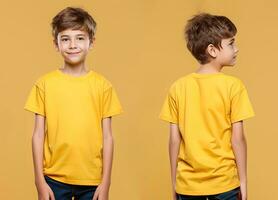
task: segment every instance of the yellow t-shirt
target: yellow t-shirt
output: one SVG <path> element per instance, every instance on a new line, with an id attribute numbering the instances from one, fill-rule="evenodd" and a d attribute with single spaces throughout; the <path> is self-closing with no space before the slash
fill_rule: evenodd
<path id="1" fill-rule="evenodd" d="M 254 116 L 254 112 L 244 85 L 238 78 L 219 72 L 220 73 L 207 74 L 192 73 L 176 81 L 171 87 L 160 114 L 160 118 L 169 122 L 178 124 L 182 137 L 179 151 L 176 176 L 176 192 L 181 194 L 190 195 L 207 195 L 216 194 L 228 191 L 237 187 L 240 185 L 235 158 L 231 145 L 232 123 Z"/>
<path id="2" fill-rule="evenodd" d="M 40 77 L 33 86 L 25 105 L 24 109 L 45 116 L 46 122 L 44 148 L 43 173 L 48 176 L 58 181 L 70 184 L 83 185 L 97 185 L 101 182 L 102 176 L 102 127 L 101 122 L 103 118 L 109 117 L 121 113 L 122 109 L 114 89 L 109 81 L 99 74 L 91 70 L 87 74 L 76 77 L 66 74 L 58 69 L 50 72 Z"/>

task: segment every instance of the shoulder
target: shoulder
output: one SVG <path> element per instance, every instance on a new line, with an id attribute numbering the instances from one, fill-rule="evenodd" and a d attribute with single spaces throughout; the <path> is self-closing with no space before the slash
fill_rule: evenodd
<path id="1" fill-rule="evenodd" d="M 188 84 L 192 79 L 191 74 L 188 74 L 179 78 L 173 82 L 170 88 L 177 88 L 182 87 Z"/>
<path id="2" fill-rule="evenodd" d="M 224 77 L 228 85 L 232 91 L 232 92 L 235 91 L 239 91 L 243 89 L 245 89 L 245 85 L 243 81 L 239 78 L 235 76 L 231 75 L 224 74 Z"/>
<path id="3" fill-rule="evenodd" d="M 193 83 L 195 82 L 194 77 L 193 78 L 192 73 L 185 75 L 179 78 L 172 83 L 170 87 L 170 92 L 174 92 L 185 91 L 185 89 Z"/>
<path id="4" fill-rule="evenodd" d="M 99 73 L 92 70 L 91 69 L 92 74 L 91 79 L 91 81 L 94 81 L 97 85 L 101 86 L 104 90 L 108 89 L 112 87 L 112 84 L 106 77 Z"/>
<path id="5" fill-rule="evenodd" d="M 51 71 L 46 73 L 42 75 L 37 78 L 34 85 L 38 87 L 43 90 L 44 90 L 46 82 L 47 82 L 55 77 L 57 77 L 57 70 L 53 70 Z"/>
<path id="6" fill-rule="evenodd" d="M 241 79 L 233 75 L 228 74 L 224 74 L 223 72 L 223 77 L 228 81 L 229 81 L 234 84 L 238 84 L 242 83 Z"/>
<path id="7" fill-rule="evenodd" d="M 231 98 L 240 93 L 243 91 L 247 91 L 244 83 L 241 79 L 235 76 L 231 75 L 224 74 L 225 80 L 227 84 L 226 85 L 228 86 L 228 90 Z"/>
<path id="8" fill-rule="evenodd" d="M 174 97 L 180 96 L 179 95 L 183 92 L 184 92 L 186 87 L 188 86 L 192 79 L 190 74 L 188 74 L 186 75 L 181 77 L 174 81 L 171 85 L 169 89 L 169 94 Z"/>

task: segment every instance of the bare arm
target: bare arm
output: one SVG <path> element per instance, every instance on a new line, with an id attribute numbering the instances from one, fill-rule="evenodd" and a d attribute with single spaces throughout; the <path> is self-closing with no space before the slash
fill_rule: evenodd
<path id="1" fill-rule="evenodd" d="M 37 114 L 35 114 L 35 122 L 33 134 L 32 139 L 32 148 L 33 160 L 35 179 L 35 184 L 37 188 L 39 200 L 49 199 L 50 198 L 51 200 L 54 199 L 54 195 L 52 191 L 45 181 L 43 171 L 43 150 L 45 134 L 44 129 L 45 131 L 45 117 Z"/>
<path id="2" fill-rule="evenodd" d="M 245 200 L 247 199 L 247 146 L 245 136 L 244 137 L 243 121 L 239 121 L 232 124 L 232 140 L 231 138 L 232 146 L 235 155 L 238 171 L 240 182 L 241 191 L 242 199 Z"/>
<path id="3" fill-rule="evenodd" d="M 170 129 L 169 148 L 169 152 L 171 171 L 172 188 L 173 194 L 173 199 L 176 199 L 175 185 L 176 181 L 176 177 L 177 161 L 179 151 L 180 141 L 181 143 L 181 138 L 179 130 L 178 125 L 173 123 L 170 123 Z"/>
<path id="4" fill-rule="evenodd" d="M 102 120 L 103 138 L 103 172 L 102 181 L 100 185 L 98 187 L 93 199 L 94 200 L 98 199 L 99 200 L 108 200 L 110 183 L 111 183 L 111 176 L 113 157 L 113 153 L 114 143 L 112 134 L 111 121 L 112 121 L 111 117 L 107 117 L 109 118 L 105 118 Z"/>
<path id="5" fill-rule="evenodd" d="M 44 131 L 45 125 L 45 119 L 43 116 L 36 114 L 35 117 L 35 122 L 33 134 L 32 139 L 32 146 L 33 162 L 34 166 L 35 182 L 36 186 L 43 182 L 44 182 L 43 167 L 43 147 L 45 135 Z"/>
<path id="6" fill-rule="evenodd" d="M 111 179 L 111 175 L 113 156 L 113 149 L 114 145 L 112 133 L 111 122 L 111 117 L 103 119 L 102 126 L 103 124 L 103 177 L 102 182 L 110 185 Z"/>

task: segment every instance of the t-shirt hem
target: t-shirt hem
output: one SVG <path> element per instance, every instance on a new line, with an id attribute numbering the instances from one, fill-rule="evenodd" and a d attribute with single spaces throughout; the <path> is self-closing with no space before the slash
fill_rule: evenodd
<path id="1" fill-rule="evenodd" d="M 175 120 L 172 118 L 168 116 L 162 115 L 161 116 L 160 114 L 159 119 L 169 122 L 177 124 L 178 123 L 177 120 Z"/>
<path id="2" fill-rule="evenodd" d="M 111 112 L 110 112 L 102 116 L 102 118 L 105 118 L 113 116 L 118 115 L 124 112 L 122 111 L 124 110 L 119 110 Z"/>
<path id="3" fill-rule="evenodd" d="M 44 113 L 40 111 L 35 107 L 28 105 L 24 107 L 25 110 L 35 113 L 39 114 L 43 116 L 45 116 L 45 113 Z"/>
<path id="4" fill-rule="evenodd" d="M 231 120 L 231 123 L 233 123 L 243 120 L 254 117 L 256 115 L 254 113 L 240 117 L 237 118 L 233 120 Z"/>
<path id="5" fill-rule="evenodd" d="M 178 194 L 187 195 L 213 195 L 223 193 L 234 189 L 240 186 L 240 185 L 239 181 L 238 183 L 232 185 L 221 189 L 215 190 L 210 190 L 206 191 L 202 190 L 203 191 L 191 190 L 187 190 L 186 188 L 178 187 L 177 185 L 176 190 L 176 191 Z"/>
<path id="6" fill-rule="evenodd" d="M 82 180 L 70 179 L 62 178 L 52 177 L 51 175 L 43 174 L 55 180 L 66 184 L 81 185 L 99 185 L 101 183 L 101 179 L 96 179 L 86 180 Z"/>

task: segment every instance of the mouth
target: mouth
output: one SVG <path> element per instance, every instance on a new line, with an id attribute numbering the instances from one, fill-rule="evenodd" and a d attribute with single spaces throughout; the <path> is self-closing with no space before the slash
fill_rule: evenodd
<path id="1" fill-rule="evenodd" d="M 77 55 L 82 52 L 65 52 L 69 55 Z"/>

